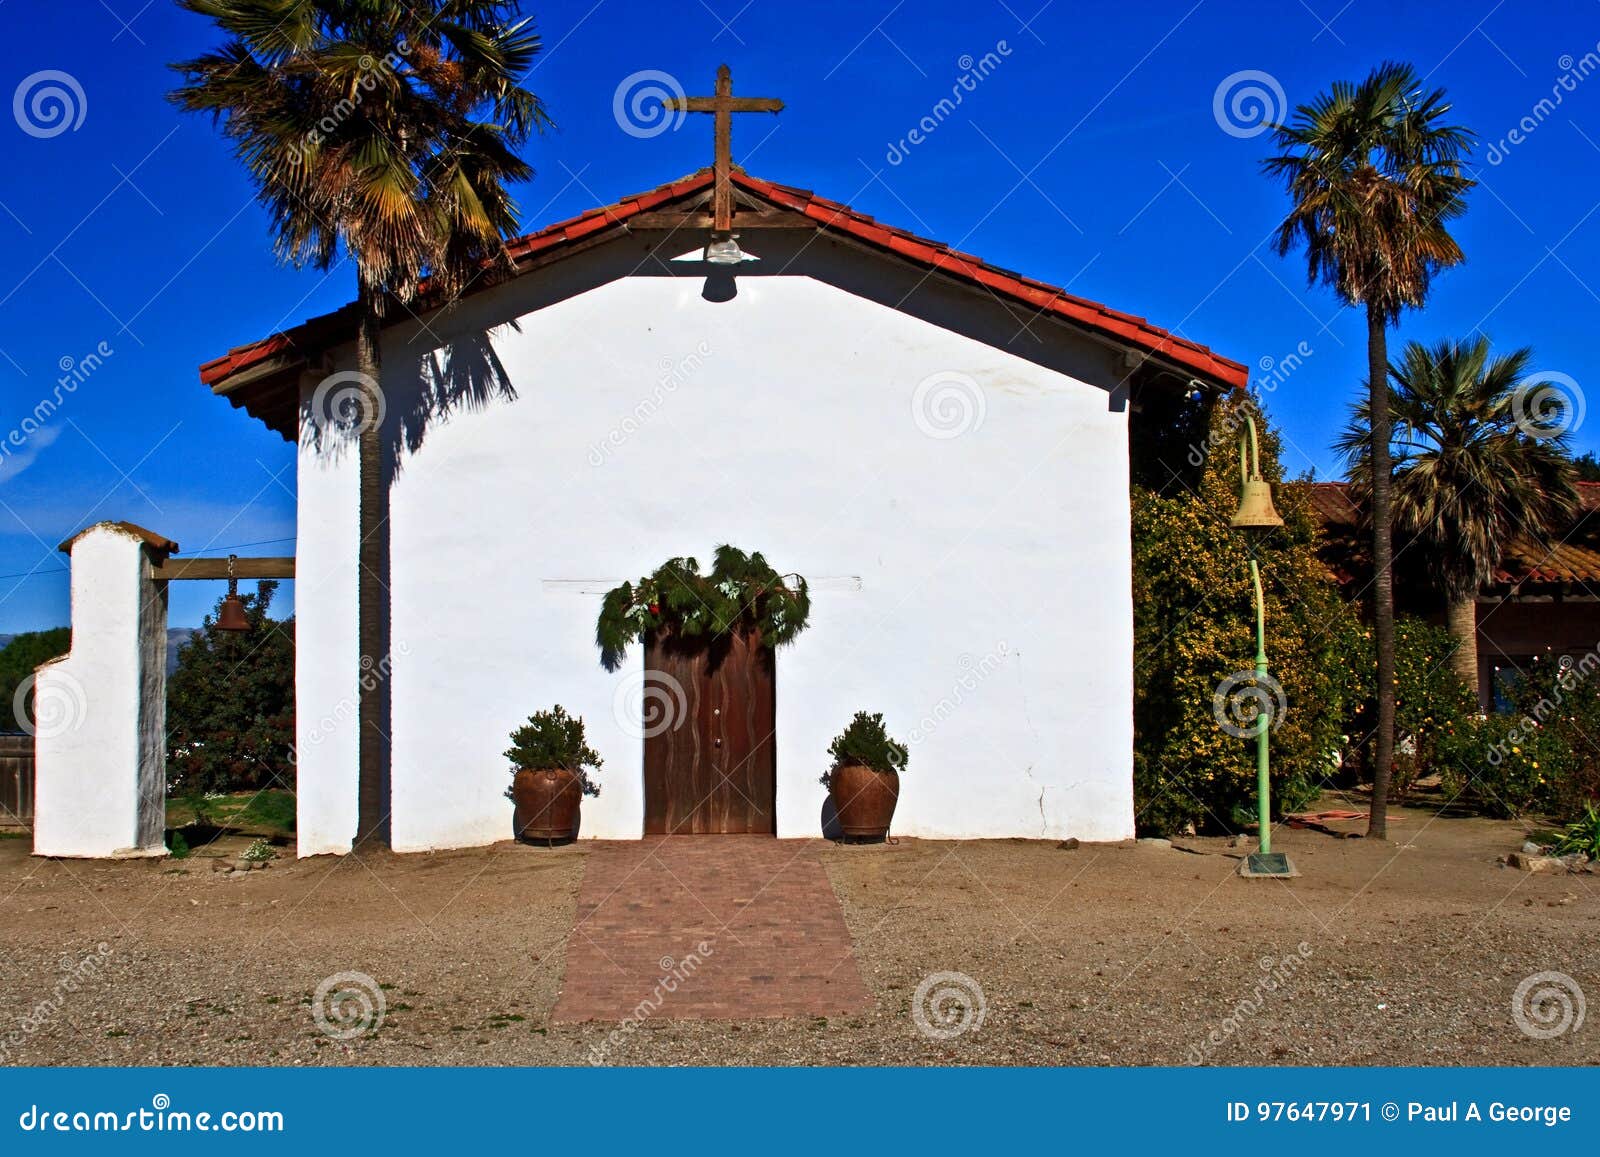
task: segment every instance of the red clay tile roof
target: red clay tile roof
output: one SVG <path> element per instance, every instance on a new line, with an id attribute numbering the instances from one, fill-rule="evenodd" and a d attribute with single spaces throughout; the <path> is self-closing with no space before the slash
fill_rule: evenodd
<path id="1" fill-rule="evenodd" d="M 1320 523 L 1325 527 L 1355 527 L 1359 521 L 1359 510 L 1349 494 L 1348 484 L 1340 482 L 1311 483 L 1307 488 L 1313 509 Z"/>
<path id="2" fill-rule="evenodd" d="M 811 219 L 824 231 L 837 231 L 878 250 L 1052 314 L 1160 358 L 1226 387 L 1245 388 L 1248 380 L 1248 368 L 1134 316 L 1000 268 L 943 244 L 879 223 L 872 218 L 809 191 L 765 181 L 735 169 L 733 181 L 741 189 L 774 205 Z M 535 258 L 543 259 L 601 231 L 623 229 L 632 217 L 711 188 L 713 175 L 709 167 L 657 188 L 587 212 L 506 243 L 513 262 L 520 266 Z M 200 366 L 200 380 L 218 393 L 233 395 L 230 380 L 277 357 L 307 359 L 353 336 L 354 307 L 345 307 L 264 339 L 240 346 Z M 251 396 L 229 397 L 292 438 L 292 421 L 285 431 L 280 407 L 274 419 L 257 411 L 260 391 Z"/>
<path id="3" fill-rule="evenodd" d="M 877 224 L 874 219 L 807 191 L 779 185 L 736 172 L 736 182 L 769 200 L 818 221 L 826 229 L 835 229 L 972 284 L 982 286 L 1121 339 L 1131 345 L 1165 357 L 1225 385 L 1243 389 L 1248 383 L 1247 367 L 1215 354 L 1205 347 L 1148 324 L 1146 320 L 1070 294 L 1065 290 L 1006 271 L 938 242 Z"/>
<path id="4" fill-rule="evenodd" d="M 1565 583 L 1600 584 L 1600 518 L 1594 515 L 1600 508 L 1600 482 L 1578 482 L 1581 508 L 1570 530 L 1551 543 L 1537 543 L 1527 539 L 1518 539 L 1507 549 L 1504 563 L 1497 575 L 1498 582 L 1513 585 L 1528 583 Z M 1344 535 L 1359 527 L 1360 512 L 1348 494 L 1348 484 L 1340 482 L 1311 483 L 1308 489 L 1314 513 L 1325 529 Z"/>

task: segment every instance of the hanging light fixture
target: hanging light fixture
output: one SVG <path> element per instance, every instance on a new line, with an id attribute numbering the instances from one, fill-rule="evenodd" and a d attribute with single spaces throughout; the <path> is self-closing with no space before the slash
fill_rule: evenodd
<path id="1" fill-rule="evenodd" d="M 724 266 L 739 265 L 746 256 L 731 233 L 712 236 L 704 251 L 704 261 L 709 264 Z"/>
<path id="2" fill-rule="evenodd" d="M 218 630 L 230 632 L 246 632 L 250 630 L 250 626 L 243 602 L 237 592 L 237 581 L 235 573 L 236 555 L 229 554 L 228 563 L 228 593 L 222 602 L 216 626 Z"/>

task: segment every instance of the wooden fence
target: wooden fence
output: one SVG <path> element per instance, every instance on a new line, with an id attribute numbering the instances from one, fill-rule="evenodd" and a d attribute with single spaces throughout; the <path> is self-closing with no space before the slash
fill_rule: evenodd
<path id="1" fill-rule="evenodd" d="M 0 733 L 0 827 L 31 827 L 34 809 L 35 762 L 33 736 L 24 733 Z"/>

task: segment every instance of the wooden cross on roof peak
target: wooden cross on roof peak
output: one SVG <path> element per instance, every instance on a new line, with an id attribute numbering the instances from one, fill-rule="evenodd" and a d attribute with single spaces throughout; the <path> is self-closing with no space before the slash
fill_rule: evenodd
<path id="1" fill-rule="evenodd" d="M 688 97 L 668 98 L 663 103 L 669 111 L 710 113 L 714 115 L 714 171 L 715 181 L 712 199 L 713 232 L 719 234 L 732 232 L 733 196 L 731 177 L 731 114 L 735 112 L 780 112 L 784 107 L 783 101 L 773 98 L 734 97 L 732 93 L 731 70 L 724 63 L 718 69 L 714 95 L 710 97 Z"/>

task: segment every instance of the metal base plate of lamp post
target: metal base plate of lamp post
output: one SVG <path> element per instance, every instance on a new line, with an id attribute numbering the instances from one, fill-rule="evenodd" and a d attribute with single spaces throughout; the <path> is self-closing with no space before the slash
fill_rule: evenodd
<path id="1" fill-rule="evenodd" d="M 1269 751 L 1270 712 L 1263 709 L 1256 717 L 1258 821 L 1259 850 L 1247 856 L 1240 864 L 1239 875 L 1246 878 L 1291 878 L 1299 875 L 1284 853 L 1271 851 Z M 1257 434 L 1252 415 L 1246 414 L 1247 436 L 1241 435 L 1240 443 L 1241 504 L 1229 523 L 1234 528 L 1254 532 L 1283 526 L 1283 521 L 1275 509 L 1270 486 L 1260 472 Z M 1256 644 L 1255 671 L 1258 680 L 1264 682 L 1269 677 L 1265 641 L 1265 607 L 1259 568 L 1253 552 L 1249 562 L 1256 617 Z"/>
<path id="2" fill-rule="evenodd" d="M 1297 877 L 1301 874 L 1295 869 L 1285 853 L 1279 852 L 1258 852 L 1249 854 L 1239 865 L 1238 875 L 1247 878 L 1290 878 Z"/>

